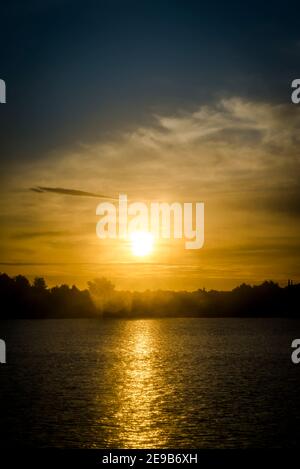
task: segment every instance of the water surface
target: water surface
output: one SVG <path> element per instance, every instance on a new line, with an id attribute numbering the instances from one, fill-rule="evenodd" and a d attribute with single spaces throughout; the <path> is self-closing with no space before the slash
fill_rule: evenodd
<path id="1" fill-rule="evenodd" d="M 291 340 L 300 336 L 300 322 L 274 319 L 165 319 L 161 320 L 118 320 L 108 321 L 84 320 L 4 321 L 0 323 L 0 337 L 6 339 L 8 364 L 0 367 L 1 388 L 0 393 L 2 445 L 50 447 L 111 448 L 161 448 L 286 447 L 297 446 L 300 442 L 300 368 L 291 363 Z"/>

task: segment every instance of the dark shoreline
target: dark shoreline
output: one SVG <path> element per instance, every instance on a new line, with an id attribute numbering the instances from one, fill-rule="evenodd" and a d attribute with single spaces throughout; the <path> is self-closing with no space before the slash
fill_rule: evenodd
<path id="1" fill-rule="evenodd" d="M 36 278 L 32 284 L 26 277 L 19 275 L 12 278 L 5 274 L 0 274 L 0 292 L 1 308 L 0 319 L 16 319 L 73 318 L 129 319 L 180 318 L 272 318 L 300 318 L 300 284 L 294 284 L 288 280 L 287 286 L 283 287 L 272 281 L 266 281 L 259 285 L 253 286 L 242 284 L 230 291 L 222 291 L 199 289 L 195 291 L 146 290 L 142 292 L 116 290 L 114 285 L 104 277 L 88 282 L 88 289 L 80 290 L 74 285 L 62 285 L 49 288 L 43 278 Z"/>

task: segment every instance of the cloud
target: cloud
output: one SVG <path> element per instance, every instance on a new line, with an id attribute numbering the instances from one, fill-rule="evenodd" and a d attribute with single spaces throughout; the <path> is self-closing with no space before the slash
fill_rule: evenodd
<path id="1" fill-rule="evenodd" d="M 117 200 L 114 198 L 106 195 L 89 192 L 75 189 L 71 189 L 56 187 L 50 187 L 39 186 L 31 188 L 30 189 L 30 190 L 38 193 L 50 192 L 59 194 L 75 196 L 87 197 L 104 198 L 104 199 Z"/>
<path id="2" fill-rule="evenodd" d="M 90 198 L 118 200 L 106 194 L 126 193 L 131 200 L 153 200 L 176 201 L 203 200 L 208 204 L 218 203 L 231 209 L 241 206 L 255 208 L 277 214 L 286 205 L 279 200 L 287 200 L 286 215 L 296 216 L 300 192 L 299 181 L 300 175 L 299 136 L 300 115 L 295 106 L 254 101 L 233 97 L 218 101 L 211 105 L 204 105 L 193 111 L 182 111 L 168 115 L 154 115 L 152 125 L 137 128 L 131 132 L 116 136 L 109 141 L 101 141 L 93 143 L 83 143 L 71 151 L 60 151 L 15 171 L 13 178 L 17 186 L 28 184 L 33 180 L 39 180 L 41 184 L 30 189 L 37 193 L 53 193 Z M 67 201 L 64 207 L 65 214 L 74 207 Z M 68 188 L 84 185 L 89 191 Z M 100 185 L 103 189 L 103 194 L 96 191 Z"/>
<path id="3" fill-rule="evenodd" d="M 19 232 L 12 235 L 11 238 L 18 240 L 32 239 L 37 238 L 55 238 L 65 236 L 70 234 L 64 231 L 26 231 L 24 232 Z"/>
<path id="4" fill-rule="evenodd" d="M 41 184 L 30 189 L 38 193 L 49 192 L 67 195 L 114 199 L 110 194 L 124 192 L 137 197 L 145 196 L 154 197 L 178 194 L 197 195 L 202 192 L 205 196 L 208 190 L 214 192 L 239 190 L 275 187 L 279 185 L 288 187 L 292 181 L 295 185 L 299 174 L 299 157 L 298 152 L 300 137 L 298 130 L 300 126 L 300 116 L 294 106 L 249 101 L 235 97 L 219 101 L 212 105 L 200 106 L 196 111 L 182 111 L 172 115 L 153 116 L 153 125 L 137 128 L 131 132 L 116 136 L 109 141 L 81 144 L 71 151 L 58 150 L 36 162 L 15 168 L 12 180 L 29 184 L 34 180 L 39 180 Z M 97 189 L 100 185 L 103 189 L 103 193 L 99 194 Z M 77 190 L 84 184 L 88 190 Z"/>

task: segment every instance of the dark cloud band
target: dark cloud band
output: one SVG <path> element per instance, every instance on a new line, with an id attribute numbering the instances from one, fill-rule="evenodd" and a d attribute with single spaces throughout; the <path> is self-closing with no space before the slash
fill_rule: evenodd
<path id="1" fill-rule="evenodd" d="M 54 187 L 36 186 L 37 187 L 30 188 L 30 190 L 39 193 L 43 193 L 48 192 L 60 194 L 65 195 L 77 196 L 86 197 L 103 198 L 101 199 L 117 200 L 117 199 L 110 196 L 91 192 L 83 191 L 75 189 L 62 188 L 58 187 Z"/>

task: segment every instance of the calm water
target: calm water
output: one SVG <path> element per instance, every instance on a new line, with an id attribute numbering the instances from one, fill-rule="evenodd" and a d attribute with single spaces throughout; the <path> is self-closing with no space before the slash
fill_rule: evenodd
<path id="1" fill-rule="evenodd" d="M 300 337 L 300 322 L 286 320 L 222 319 L 174 319 L 168 320 L 105 321 L 87 320 L 57 320 L 0 322 L 0 337 L 7 340 L 8 364 L 0 367 L 1 386 L 0 391 L 2 445 L 117 448 L 163 448 L 258 447 L 295 446 L 300 443 L 300 367 L 292 364 L 290 358 L 290 346 L 292 339 Z"/>

